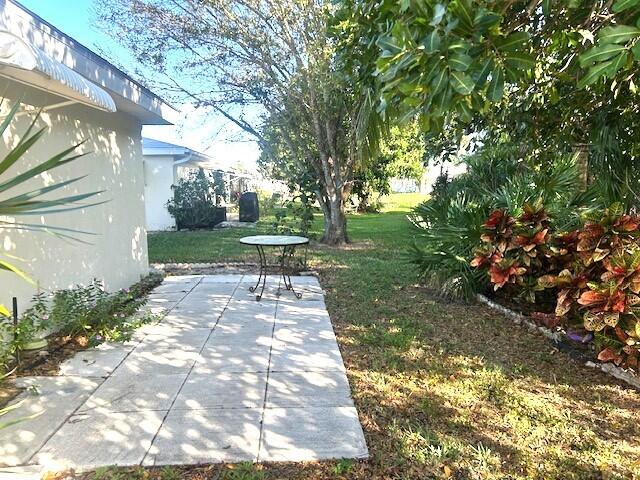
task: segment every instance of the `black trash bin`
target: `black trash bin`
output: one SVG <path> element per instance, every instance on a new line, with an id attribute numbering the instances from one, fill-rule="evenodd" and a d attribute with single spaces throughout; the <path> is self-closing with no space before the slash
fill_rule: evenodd
<path id="1" fill-rule="evenodd" d="M 245 192 L 240 196 L 239 201 L 239 222 L 257 222 L 259 219 L 259 207 L 257 193 L 253 192 Z"/>

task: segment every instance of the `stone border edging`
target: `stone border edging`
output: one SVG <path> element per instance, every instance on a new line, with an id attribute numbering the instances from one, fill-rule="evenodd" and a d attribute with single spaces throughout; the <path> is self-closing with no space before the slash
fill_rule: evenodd
<path id="1" fill-rule="evenodd" d="M 182 263 L 150 263 L 149 265 L 150 271 L 163 272 L 174 270 L 223 269 L 245 269 L 256 268 L 260 265 L 256 263 L 234 262 L 208 263 L 207 262 L 195 263 L 184 262 Z M 295 273 L 298 276 L 313 276 L 319 278 L 319 274 L 314 270 L 303 270 Z"/>
<path id="2" fill-rule="evenodd" d="M 525 325 L 529 330 L 540 333 L 553 342 L 559 345 L 564 344 L 565 336 L 563 332 L 559 331 L 553 331 L 537 324 L 532 321 L 526 316 L 518 312 L 516 312 L 493 301 L 481 294 L 477 294 L 476 297 L 479 302 L 500 313 L 514 321 L 518 325 Z M 598 369 L 605 373 L 618 379 L 639 390 L 640 390 L 640 378 L 629 371 L 619 367 L 611 363 L 604 363 L 590 360 L 585 362 L 585 366 Z"/>

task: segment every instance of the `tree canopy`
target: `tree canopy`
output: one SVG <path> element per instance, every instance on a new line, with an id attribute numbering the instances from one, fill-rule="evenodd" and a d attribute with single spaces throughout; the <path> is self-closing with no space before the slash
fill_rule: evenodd
<path id="1" fill-rule="evenodd" d="M 274 0 L 267 2 L 252 0 L 113 0 L 102 0 L 99 10 L 102 24 L 107 32 L 126 45 L 142 63 L 156 73 L 146 79 L 161 91 L 181 101 L 189 101 L 200 107 L 208 107 L 218 112 L 254 137 L 268 156 L 273 149 L 287 153 L 301 168 L 314 174 L 317 188 L 315 194 L 324 214 L 325 228 L 323 241 L 339 245 L 347 240 L 344 204 L 351 190 L 354 169 L 361 156 L 356 144 L 357 132 L 367 120 L 371 102 L 363 101 L 357 82 L 353 82 L 334 60 L 334 42 L 327 29 L 332 7 L 329 1 Z"/>

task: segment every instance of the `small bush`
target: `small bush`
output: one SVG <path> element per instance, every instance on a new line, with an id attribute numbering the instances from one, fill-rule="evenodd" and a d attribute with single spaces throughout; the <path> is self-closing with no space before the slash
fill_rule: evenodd
<path id="1" fill-rule="evenodd" d="M 135 329 L 142 324 L 150 320 L 150 316 L 138 313 L 146 301 L 145 295 L 162 281 L 162 275 L 150 275 L 129 288 L 110 293 L 105 291 L 102 282 L 94 280 L 88 285 L 57 291 L 49 295 L 41 292 L 34 296 L 31 307 L 25 311 L 14 328 L 10 318 L 0 317 L 0 368 L 6 371 L 10 368 L 18 355 L 24 348 L 26 344 L 51 332 L 58 332 L 63 335 L 74 336 L 82 335 L 88 339 L 89 346 L 106 341 L 127 341 Z"/>
<path id="2" fill-rule="evenodd" d="M 177 229 L 211 228 L 222 221 L 221 210 L 218 206 L 217 200 L 224 192 L 224 183 L 221 176 L 208 173 L 201 169 L 189 172 L 186 178 L 182 178 L 173 187 L 174 197 L 167 204 L 167 211 L 175 218 Z"/>
<path id="3" fill-rule="evenodd" d="M 418 231 L 417 240 L 410 250 L 410 261 L 416 265 L 420 274 L 425 281 L 446 296 L 453 297 L 471 298 L 478 292 L 485 290 L 488 284 L 486 277 L 470 266 L 468 260 L 481 242 L 480 237 L 484 233 L 483 224 L 491 211 L 502 209 L 517 217 L 522 214 L 522 205 L 542 202 L 557 230 L 576 228 L 579 223 L 579 212 L 587 207 L 597 206 L 591 194 L 582 192 L 579 176 L 571 158 L 561 158 L 552 164 L 541 168 L 518 157 L 518 150 L 512 147 L 500 146 L 487 146 L 477 153 L 465 158 L 467 172 L 451 179 L 443 172 L 435 186 L 430 199 L 416 207 L 410 216 Z"/>
<path id="4" fill-rule="evenodd" d="M 295 235 L 309 236 L 310 229 L 313 223 L 314 215 L 313 198 L 305 193 L 301 193 L 290 200 L 285 202 L 285 207 L 275 210 L 275 219 L 272 225 L 272 229 L 276 234 Z"/>
<path id="5" fill-rule="evenodd" d="M 540 203 L 534 206 L 525 205 L 523 214 L 514 219 L 506 210 L 494 210 L 483 224 L 484 232 L 481 237 L 485 245 L 478 250 L 470 265 L 487 274 L 494 290 L 509 290 L 511 296 L 517 295 L 535 303 L 538 292 L 552 292 L 555 297 L 552 326 L 560 324 L 570 332 L 570 338 L 583 342 L 595 339 L 599 359 L 637 369 L 640 355 L 640 230 L 640 216 L 625 214 L 621 204 L 615 204 L 601 212 L 591 212 L 585 216 L 581 228 L 567 232 L 554 232 L 550 227 L 550 218 Z"/>

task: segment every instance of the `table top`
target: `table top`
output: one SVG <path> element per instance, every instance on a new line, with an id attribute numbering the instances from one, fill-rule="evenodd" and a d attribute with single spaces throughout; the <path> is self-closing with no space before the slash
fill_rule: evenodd
<path id="1" fill-rule="evenodd" d="M 261 246 L 287 246 L 309 244 L 309 239 L 301 236 L 279 235 L 256 235 L 252 236 L 243 237 L 239 240 L 241 244 Z"/>

